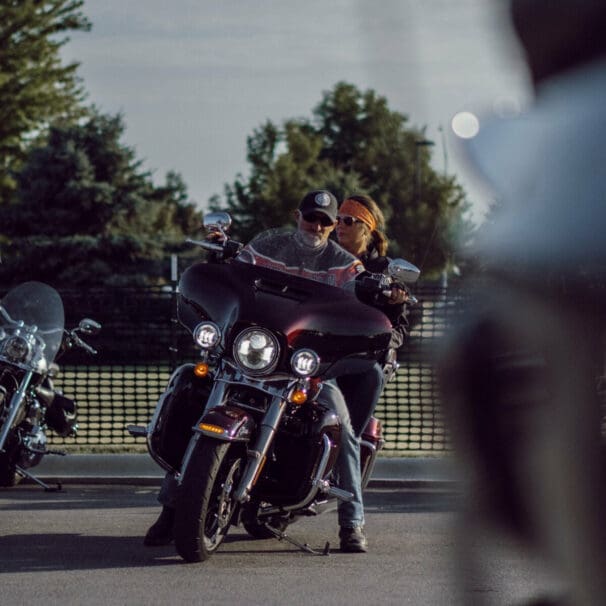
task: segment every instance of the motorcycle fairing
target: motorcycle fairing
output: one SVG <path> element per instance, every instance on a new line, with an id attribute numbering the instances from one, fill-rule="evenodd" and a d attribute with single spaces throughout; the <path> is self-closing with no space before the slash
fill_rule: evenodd
<path id="1" fill-rule="evenodd" d="M 178 317 L 182 324 L 191 331 L 203 320 L 212 320 L 222 328 L 222 349 L 229 349 L 235 328 L 259 325 L 271 330 L 281 339 L 284 356 L 280 363 L 285 363 L 289 353 L 300 348 L 310 348 L 317 352 L 324 365 L 322 375 L 336 360 L 376 360 L 388 346 L 391 334 L 391 323 L 382 312 L 359 301 L 354 294 L 343 289 L 235 260 L 227 264 L 198 263 L 187 269 L 182 276 L 179 286 Z"/>

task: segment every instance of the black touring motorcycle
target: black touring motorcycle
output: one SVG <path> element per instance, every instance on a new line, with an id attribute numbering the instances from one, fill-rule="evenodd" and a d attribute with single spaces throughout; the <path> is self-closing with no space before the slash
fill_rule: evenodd
<path id="1" fill-rule="evenodd" d="M 183 273 L 178 288 L 178 319 L 191 333 L 202 357 L 198 363 L 181 365 L 173 374 L 148 427 L 128 426 L 131 435 L 146 436 L 149 453 L 160 466 L 177 475 L 179 485 L 176 504 L 175 543 L 179 555 L 188 562 L 207 560 L 220 545 L 230 526 L 241 523 L 253 538 L 282 538 L 311 553 L 320 553 L 284 534 L 287 526 L 302 516 L 311 516 L 336 507 L 336 499 L 351 500 L 354 496 L 334 485 L 331 475 L 339 450 L 340 422 L 337 414 L 315 401 L 324 380 L 369 369 L 377 360 L 384 362 L 387 379 L 396 371 L 395 353 L 388 350 L 392 326 L 384 313 L 357 300 L 355 293 L 256 264 L 254 257 L 225 235 L 231 221 L 227 213 L 211 213 L 203 223 L 210 232 L 221 233 L 221 242 L 192 241 L 230 262 L 194 264 Z M 361 459 L 363 486 L 367 485 L 382 439 L 380 422 L 373 416 L 361 436 Z M 386 290 L 393 281 L 414 283 L 420 270 L 403 260 L 394 260 L 388 276 L 366 276 L 365 289 Z"/>
<path id="2" fill-rule="evenodd" d="M 54 388 L 53 380 L 60 372 L 56 360 L 73 347 L 79 347 L 92 354 L 97 352 L 82 340 L 79 334 L 92 335 L 100 331 L 101 325 L 90 319 L 83 319 L 78 326 L 68 331 L 64 329 L 64 307 L 59 293 L 48 284 L 33 281 L 20 284 L 9 291 L 0 302 L 0 486 L 13 486 L 24 476 L 48 490 L 52 488 L 26 470 L 38 465 L 45 454 L 66 454 L 47 448 L 47 430 L 52 430 L 62 438 L 76 433 L 76 403 Z"/>

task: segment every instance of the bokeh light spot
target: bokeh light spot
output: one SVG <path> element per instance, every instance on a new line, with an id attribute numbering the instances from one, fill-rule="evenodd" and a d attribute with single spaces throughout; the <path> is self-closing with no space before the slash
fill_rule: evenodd
<path id="1" fill-rule="evenodd" d="M 451 126 L 454 133 L 459 137 L 465 139 L 470 139 L 474 137 L 479 133 L 480 125 L 478 118 L 473 113 L 466 111 L 457 113 L 452 119 Z"/>

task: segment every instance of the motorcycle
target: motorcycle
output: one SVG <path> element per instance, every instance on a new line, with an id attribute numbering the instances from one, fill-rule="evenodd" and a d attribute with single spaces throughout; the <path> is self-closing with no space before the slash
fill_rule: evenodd
<path id="1" fill-rule="evenodd" d="M 76 403 L 54 388 L 53 381 L 60 369 L 55 360 L 73 347 L 80 347 L 92 355 L 97 352 L 82 340 L 79 334 L 94 335 L 101 329 L 100 324 L 90 319 L 83 319 L 76 328 L 69 331 L 64 329 L 64 310 L 62 300 L 58 292 L 47 284 L 32 281 L 20 284 L 9 291 L 0 302 L 0 486 L 13 486 L 23 478 L 28 478 L 48 491 L 54 489 L 26 470 L 39 464 L 43 457 L 48 454 L 65 455 L 62 451 L 47 449 L 47 433 L 48 428 L 62 437 L 74 435 L 77 430 L 76 419 Z"/>
<path id="2" fill-rule="evenodd" d="M 398 369 L 394 354 L 387 355 L 392 324 L 382 312 L 359 301 L 355 293 L 260 264 L 254 254 L 226 236 L 231 220 L 225 212 L 207 215 L 203 223 L 215 240 L 192 241 L 216 256 L 215 262 L 198 262 L 182 273 L 178 288 L 178 320 L 191 333 L 202 358 L 196 363 L 184 364 L 175 370 L 148 426 L 128 426 L 131 435 L 145 437 L 150 455 L 160 466 L 177 477 L 178 484 L 174 533 L 176 550 L 186 562 L 205 561 L 218 549 L 231 526 L 241 524 L 253 538 L 282 538 L 310 553 L 327 553 L 329 545 L 319 552 L 287 535 L 285 529 L 299 518 L 335 509 L 338 499 L 350 501 L 354 496 L 336 485 L 332 474 L 339 451 L 341 424 L 337 414 L 317 401 L 323 381 L 369 369 L 375 362 L 385 360 L 386 379 Z M 408 283 L 416 281 L 420 270 L 403 260 L 394 260 L 388 276 L 364 276 L 357 287 L 376 292 L 386 291 L 393 281 Z M 361 436 L 362 487 L 366 487 L 383 440 L 380 420 L 371 418 Z"/>

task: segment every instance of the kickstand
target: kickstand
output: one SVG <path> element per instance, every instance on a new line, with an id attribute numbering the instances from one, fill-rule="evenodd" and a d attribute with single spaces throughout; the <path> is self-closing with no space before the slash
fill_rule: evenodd
<path id="1" fill-rule="evenodd" d="M 326 556 L 330 555 L 330 543 L 326 542 L 323 550 L 319 551 L 312 548 L 306 543 L 301 543 L 288 535 L 286 533 L 266 524 L 266 528 L 279 540 L 284 540 L 297 547 L 301 550 L 308 553 L 315 555 L 321 555 Z"/>
<path id="2" fill-rule="evenodd" d="M 56 487 L 50 486 L 24 469 L 16 465 L 16 472 L 23 477 L 29 479 L 37 484 L 43 488 L 47 492 L 56 492 L 62 490 L 62 485 L 58 481 Z"/>

